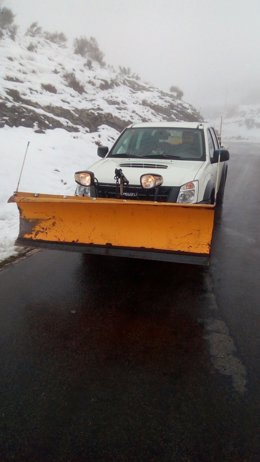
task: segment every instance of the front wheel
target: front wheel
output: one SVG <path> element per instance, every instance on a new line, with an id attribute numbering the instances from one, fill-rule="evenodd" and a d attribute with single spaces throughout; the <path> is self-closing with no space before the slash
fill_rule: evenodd
<path id="1" fill-rule="evenodd" d="M 217 194 L 216 204 L 217 206 L 221 206 L 223 204 L 225 188 L 226 181 L 227 175 L 227 168 L 226 168 L 222 175 L 220 185 L 219 190 Z"/>

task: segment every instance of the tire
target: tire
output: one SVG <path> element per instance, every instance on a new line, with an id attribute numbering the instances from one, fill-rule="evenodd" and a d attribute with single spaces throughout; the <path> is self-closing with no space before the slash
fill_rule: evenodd
<path id="1" fill-rule="evenodd" d="M 222 175 L 219 190 L 217 195 L 216 204 L 217 206 L 221 206 L 223 203 L 224 198 L 225 186 L 227 175 L 227 168 L 226 168 Z"/>

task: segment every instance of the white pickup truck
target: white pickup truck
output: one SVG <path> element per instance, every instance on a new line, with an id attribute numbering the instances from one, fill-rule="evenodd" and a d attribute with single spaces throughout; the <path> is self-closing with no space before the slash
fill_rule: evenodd
<path id="1" fill-rule="evenodd" d="M 75 196 L 68 196 L 15 192 L 9 201 L 16 202 L 20 213 L 20 229 L 17 244 L 33 247 L 42 247 L 121 257 L 136 258 L 205 265 L 209 263 L 216 205 L 222 202 L 227 172 L 228 151 L 221 147 L 214 129 L 205 123 L 174 123 L 149 123 L 135 124 L 125 129 L 110 150 L 102 145 L 98 149 L 98 155 L 103 158 L 92 165 L 90 169 L 74 173 L 77 187 Z"/>
<path id="2" fill-rule="evenodd" d="M 218 204 L 222 203 L 228 167 L 226 162 L 229 158 L 229 152 L 220 146 L 219 140 L 214 129 L 208 123 L 192 122 L 163 122 L 159 123 L 142 123 L 134 124 L 124 130 L 110 150 L 104 146 L 98 147 L 98 155 L 103 159 L 94 163 L 90 169 L 74 173 L 77 184 L 76 195 L 101 198 L 114 198 L 163 202 Z"/>

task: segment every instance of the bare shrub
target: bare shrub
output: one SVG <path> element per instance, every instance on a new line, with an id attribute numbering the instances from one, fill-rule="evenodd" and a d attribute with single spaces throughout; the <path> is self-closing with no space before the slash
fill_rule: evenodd
<path id="1" fill-rule="evenodd" d="M 16 36 L 18 28 L 18 26 L 14 24 L 12 24 L 9 28 L 9 30 L 8 28 L 10 38 L 14 41 L 15 41 Z"/>
<path id="2" fill-rule="evenodd" d="M 75 74 L 73 73 L 66 73 L 65 75 L 64 73 L 64 78 L 66 81 L 68 86 L 72 88 L 74 90 L 81 94 L 85 92 L 85 88 L 84 87 L 76 78 Z"/>
<path id="3" fill-rule="evenodd" d="M 86 57 L 86 56 L 88 49 L 88 39 L 83 37 L 79 38 L 76 38 L 74 41 L 74 50 L 75 54 L 78 54 L 82 56 L 82 57 Z"/>
<path id="4" fill-rule="evenodd" d="M 0 28 L 3 29 L 7 29 L 13 24 L 15 15 L 13 13 L 9 8 L 4 7 L 0 9 Z"/>
<path id="5" fill-rule="evenodd" d="M 129 78 L 132 74 L 132 72 L 130 67 L 119 66 L 119 70 L 120 74 L 124 76 L 129 76 Z"/>
<path id="6" fill-rule="evenodd" d="M 16 77 L 11 76 L 7 75 L 6 75 L 4 79 L 8 81 L 19 83 L 23 83 L 23 81 Z"/>
<path id="7" fill-rule="evenodd" d="M 33 37 L 40 36 L 42 35 L 42 29 L 38 24 L 38 22 L 33 22 L 29 27 L 27 30 L 25 35 Z"/>
<path id="8" fill-rule="evenodd" d="M 44 90 L 49 92 L 52 93 L 56 94 L 57 92 L 57 91 L 56 87 L 51 84 L 41 84 L 41 88 Z"/>
<path id="9" fill-rule="evenodd" d="M 136 80 L 140 80 L 140 76 L 132 71 L 130 67 L 119 66 L 119 71 L 120 75 L 125 76 L 123 77 L 128 77 Z"/>
<path id="10" fill-rule="evenodd" d="M 99 87 L 101 90 L 105 90 L 112 89 L 115 87 L 119 85 L 117 81 L 115 79 L 107 80 L 102 79 L 100 84 Z"/>
<path id="11" fill-rule="evenodd" d="M 98 44 L 95 38 L 91 36 L 89 40 L 85 37 L 79 37 L 81 38 L 76 38 L 74 42 L 74 50 L 75 54 L 78 54 L 82 56 L 82 57 L 86 57 L 88 55 L 91 60 L 97 61 L 100 65 L 104 65 L 104 55 L 99 48 Z"/>
<path id="12" fill-rule="evenodd" d="M 65 45 L 66 41 L 67 43 L 67 38 L 64 33 L 60 32 L 55 32 L 51 33 L 49 32 L 45 32 L 44 35 L 47 40 L 58 45 Z"/>
<path id="13" fill-rule="evenodd" d="M 0 8 L 0 38 L 3 38 L 5 34 L 8 36 L 13 40 L 15 40 L 18 27 L 18 26 L 14 24 L 14 19 L 15 15 L 13 13 L 10 9 L 3 7 L 5 8 Z"/>
<path id="14" fill-rule="evenodd" d="M 184 94 L 184 93 L 179 87 L 175 86 L 171 86 L 169 90 L 170 90 L 171 93 L 175 93 L 176 98 L 178 99 L 182 99 L 182 98 Z"/>
<path id="15" fill-rule="evenodd" d="M 27 50 L 31 52 L 36 52 L 37 50 L 37 45 L 32 43 L 32 42 L 28 45 Z"/>
<path id="16" fill-rule="evenodd" d="M 90 70 L 94 69 L 93 68 L 93 64 L 91 60 L 92 59 L 88 59 L 86 63 L 83 65 L 86 67 Z"/>

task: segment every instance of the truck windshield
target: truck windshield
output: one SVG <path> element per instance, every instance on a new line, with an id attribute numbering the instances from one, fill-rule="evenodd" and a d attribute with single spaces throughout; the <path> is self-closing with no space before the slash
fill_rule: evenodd
<path id="1" fill-rule="evenodd" d="M 205 154 L 203 138 L 203 130 L 195 128 L 162 128 L 150 127 L 148 128 L 130 128 L 125 130 L 116 143 L 110 152 L 108 157 L 128 157 L 168 159 L 191 160 L 196 160 L 200 161 L 205 160 Z"/>

